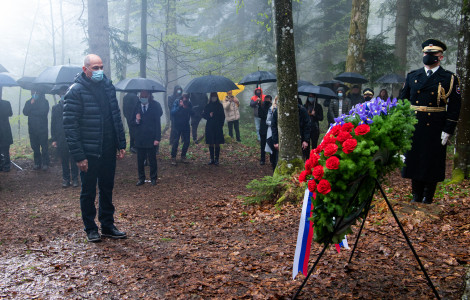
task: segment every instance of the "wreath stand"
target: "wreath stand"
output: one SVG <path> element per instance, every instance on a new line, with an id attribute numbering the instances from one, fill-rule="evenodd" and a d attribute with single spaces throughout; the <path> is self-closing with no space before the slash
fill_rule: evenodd
<path id="1" fill-rule="evenodd" d="M 433 291 L 436 298 L 441 299 L 429 276 L 428 275 L 425 268 L 410 241 L 391 205 L 380 183 L 377 178 L 374 178 L 375 184 L 371 194 L 366 202 L 365 213 L 361 226 L 359 231 L 350 257 L 348 262 L 351 262 L 360 237 L 363 228 L 368 214 L 370 209 L 374 194 L 377 188 L 379 189 L 393 216 L 408 244 L 421 269 L 425 276 L 429 285 Z M 342 222 L 344 217 L 341 217 L 336 224 L 333 232 L 328 236 L 327 241 L 312 267 L 301 285 L 292 299 L 296 299 L 299 294 L 302 290 L 310 276 L 312 274 L 329 245 L 332 243 L 333 236 L 337 234 Z M 352 199 L 349 203 L 347 211 L 353 203 L 357 202 L 358 198 L 358 194 L 359 190 L 365 179 L 363 176 L 360 180 L 359 186 L 356 191 Z"/>

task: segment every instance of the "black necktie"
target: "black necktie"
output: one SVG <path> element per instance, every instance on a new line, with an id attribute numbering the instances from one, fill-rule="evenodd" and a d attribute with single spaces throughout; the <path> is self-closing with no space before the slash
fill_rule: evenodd
<path id="1" fill-rule="evenodd" d="M 143 107 L 143 112 L 145 115 L 147 108 L 147 107 L 145 104 Z"/>
<path id="2" fill-rule="evenodd" d="M 433 70 L 428 70 L 427 73 L 428 78 L 430 76 L 431 76 L 433 72 L 431 71 Z"/>

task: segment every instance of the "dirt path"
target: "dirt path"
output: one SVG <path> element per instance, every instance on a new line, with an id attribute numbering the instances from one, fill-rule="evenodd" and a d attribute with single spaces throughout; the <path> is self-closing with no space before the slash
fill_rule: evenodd
<path id="1" fill-rule="evenodd" d="M 169 164 L 167 149 L 163 149 L 159 163 L 159 181 L 156 187 L 147 185 L 136 187 L 136 155 L 130 155 L 118 163 L 114 201 L 117 210 L 115 215 L 118 228 L 128 233 L 128 240 L 105 240 L 98 244 L 87 243 L 82 228 L 78 199 L 79 189 L 60 189 L 60 169 L 58 164 L 46 172 L 32 171 L 28 161 L 21 162 L 26 170 L 0 174 L 0 270 L 0 298 L 77 299 L 208 299 L 286 299 L 292 296 L 304 276 L 299 275 L 294 282 L 290 277 L 300 210 L 300 205 L 286 205 L 280 212 L 270 206 L 258 207 L 245 207 L 237 196 L 248 194 L 244 186 L 251 180 L 270 174 L 270 165 L 259 166 L 253 150 L 237 144 L 229 144 L 224 147 L 220 167 L 206 166 L 207 155 L 204 144 L 192 147 L 191 164 L 174 167 Z M 369 218 L 354 262 L 345 268 L 350 251 L 343 251 L 338 255 L 331 246 L 301 295 L 303 299 L 323 298 L 374 299 L 421 299 L 432 298 L 432 293 L 397 228 L 391 215 L 383 205 L 377 203 Z M 442 297 L 448 299 L 458 299 L 463 289 L 464 265 L 470 261 L 468 246 L 470 238 L 468 220 L 470 204 L 468 198 L 447 195 L 439 206 L 407 205 L 406 183 L 395 176 L 387 191 L 395 203 L 405 226 Z M 313 245 L 311 261 L 315 258 L 321 247 Z"/>

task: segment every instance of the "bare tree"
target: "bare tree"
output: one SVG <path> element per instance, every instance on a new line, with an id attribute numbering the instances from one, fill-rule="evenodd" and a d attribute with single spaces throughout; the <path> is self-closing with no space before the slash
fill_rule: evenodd
<path id="1" fill-rule="evenodd" d="M 400 63 L 400 74 L 404 76 L 406 71 L 407 59 L 407 44 L 409 23 L 410 13 L 410 0 L 397 0 L 397 10 L 396 19 L 395 42 L 395 56 L 399 59 Z"/>
<path id="2" fill-rule="evenodd" d="M 364 63 L 363 58 L 364 50 L 367 38 L 367 30 L 369 10 L 369 0 L 353 0 L 352 6 L 350 28 L 348 44 L 348 49 L 346 63 L 346 72 L 355 72 L 362 73 L 364 70 Z"/>
<path id="3" fill-rule="evenodd" d="M 109 34 L 108 11 L 108 4 L 107 0 L 88 0 L 88 22 L 89 52 L 100 56 L 103 62 L 104 68 L 104 73 L 111 79 L 110 55 Z"/>
<path id="4" fill-rule="evenodd" d="M 55 36 L 54 19 L 52 5 L 52 0 L 49 0 L 50 8 L 51 26 L 52 44 L 53 63 L 53 65 L 56 65 L 56 57 L 55 40 Z"/>
<path id="5" fill-rule="evenodd" d="M 294 31 L 293 26 L 292 4 L 291 0 L 274 0 L 274 6 L 275 12 L 274 21 L 277 61 L 277 85 L 279 93 L 278 106 L 279 151 L 279 161 L 276 172 L 283 174 L 293 173 L 297 167 L 301 167 L 303 163 L 301 156 L 298 107 L 297 106 L 297 76 L 295 56 Z"/>
<path id="6" fill-rule="evenodd" d="M 145 78 L 146 78 L 146 74 L 147 54 L 147 9 L 148 5 L 147 4 L 147 0 L 142 0 L 141 5 L 141 46 L 140 67 L 140 77 Z"/>
<path id="7" fill-rule="evenodd" d="M 469 72 L 470 68 L 470 1 L 462 1 L 462 3 L 458 48 L 457 63 L 457 73 L 460 79 L 460 84 L 462 99 L 462 104 L 460 114 L 460 118 L 457 126 L 456 135 L 456 143 L 455 148 L 456 154 L 454 160 L 454 168 L 452 176 L 454 182 L 459 182 L 465 178 L 469 178 L 470 170 L 469 163 L 470 165 L 470 105 L 468 101 L 470 98 L 470 76 Z"/>

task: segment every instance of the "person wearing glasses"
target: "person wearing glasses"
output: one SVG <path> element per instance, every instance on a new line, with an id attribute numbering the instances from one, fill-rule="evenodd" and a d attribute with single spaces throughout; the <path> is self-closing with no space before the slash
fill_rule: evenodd
<path id="1" fill-rule="evenodd" d="M 99 210 L 98 219 L 101 224 L 101 235 L 115 239 L 126 238 L 126 233 L 118 230 L 114 224 L 114 213 L 115 209 L 112 202 L 112 196 L 116 166 L 116 158 L 123 158 L 125 153 L 126 141 L 115 89 L 111 82 L 103 73 L 103 64 L 101 58 L 93 53 L 85 57 L 82 72 L 76 77 L 75 82 L 66 93 L 63 118 L 65 134 L 69 149 L 80 170 L 81 183 L 80 204 L 82 217 L 88 242 L 100 242 L 101 238 L 95 221 L 96 213 L 95 201 L 97 184 L 99 192 Z"/>

